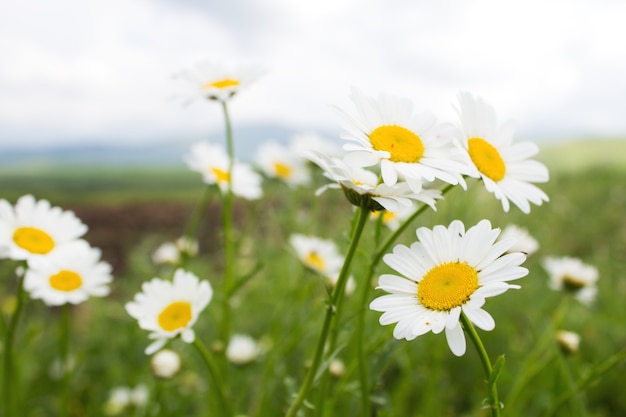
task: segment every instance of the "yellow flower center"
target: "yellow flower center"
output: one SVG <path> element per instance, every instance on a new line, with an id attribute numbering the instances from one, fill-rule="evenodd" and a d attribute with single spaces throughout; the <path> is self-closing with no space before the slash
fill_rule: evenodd
<path id="1" fill-rule="evenodd" d="M 382 220 L 385 224 L 391 221 L 396 218 L 396 214 L 387 210 L 385 210 L 382 215 Z"/>
<path id="2" fill-rule="evenodd" d="M 468 141 L 468 148 L 469 154 L 473 162 L 481 173 L 494 181 L 498 182 L 504 178 L 506 171 L 506 166 L 498 150 L 488 142 L 480 138 L 470 138 Z"/>
<path id="3" fill-rule="evenodd" d="M 57 290 L 66 292 L 70 292 L 77 289 L 81 287 L 83 281 L 80 275 L 75 272 L 67 270 L 61 270 L 61 271 L 49 277 L 49 282 L 51 287 Z"/>
<path id="4" fill-rule="evenodd" d="M 304 261 L 304 262 L 307 266 L 311 268 L 319 271 L 323 270 L 325 264 L 324 260 L 320 257 L 318 253 L 314 251 L 308 253 Z"/>
<path id="5" fill-rule="evenodd" d="M 176 301 L 168 305 L 158 316 L 158 322 L 161 328 L 167 331 L 173 331 L 182 328 L 188 324 L 192 317 L 192 309 L 190 303 L 185 301 Z"/>
<path id="6" fill-rule="evenodd" d="M 457 262 L 448 262 L 433 267 L 423 278 L 418 284 L 417 296 L 421 304 L 428 309 L 440 311 L 448 311 L 456 307 L 463 305 L 478 288 L 478 275 L 476 270 L 465 263 Z"/>
<path id="7" fill-rule="evenodd" d="M 34 254 L 48 254 L 55 246 L 55 242 L 45 231 L 31 227 L 20 227 L 13 234 L 13 239 L 16 245 Z"/>
<path id="8" fill-rule="evenodd" d="M 587 286 L 587 283 L 581 280 L 576 278 L 569 275 L 565 275 L 562 279 L 562 282 L 564 289 L 575 292 Z"/>
<path id="9" fill-rule="evenodd" d="M 274 162 L 274 167 L 276 174 L 279 178 L 285 179 L 290 177 L 292 173 L 292 168 L 284 164 L 277 162 L 275 164 Z"/>
<path id="10" fill-rule="evenodd" d="M 390 152 L 390 160 L 394 162 L 399 162 L 416 163 L 422 158 L 424 151 L 424 147 L 422 142 L 418 135 L 406 128 L 395 125 L 385 125 L 377 127 L 369 135 L 370 142 L 375 150 Z"/>
<path id="11" fill-rule="evenodd" d="M 211 168 L 211 172 L 215 175 L 217 182 L 220 183 L 228 182 L 230 177 L 228 172 L 214 167 L 215 168 Z"/>
<path id="12" fill-rule="evenodd" d="M 222 89 L 230 87 L 236 87 L 241 83 L 237 80 L 232 79 L 228 78 L 204 84 L 202 87 L 204 89 L 208 89 L 213 88 Z"/>

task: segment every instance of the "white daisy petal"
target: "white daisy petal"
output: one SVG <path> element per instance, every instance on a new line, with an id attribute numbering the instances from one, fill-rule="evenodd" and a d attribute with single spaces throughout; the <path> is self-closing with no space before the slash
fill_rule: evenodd
<path id="1" fill-rule="evenodd" d="M 450 328 L 446 328 L 445 332 L 448 345 L 450 349 L 455 356 L 463 356 L 466 350 L 466 342 L 464 334 L 461 326 L 458 322 L 455 327 Z"/>

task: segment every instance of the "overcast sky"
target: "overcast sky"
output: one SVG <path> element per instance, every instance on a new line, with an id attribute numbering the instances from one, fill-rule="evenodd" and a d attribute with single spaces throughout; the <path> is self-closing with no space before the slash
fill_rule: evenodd
<path id="1" fill-rule="evenodd" d="M 196 102 L 186 108 L 172 98 L 181 88 L 171 75 L 206 59 L 230 65 L 257 63 L 266 68 L 266 76 L 232 101 L 231 112 L 235 124 L 270 123 L 306 130 L 339 130 L 335 105 L 346 107 L 352 85 L 373 96 L 383 92 L 411 98 L 419 110 L 433 110 L 442 120 L 456 121 L 452 106 L 459 91 L 469 91 L 494 104 L 501 119 L 514 118 L 518 124 L 518 138 L 533 139 L 626 135 L 626 1 L 538 0 L 511 1 L 499 0 L 224 0 L 0 0 L 0 146 L 112 141 L 144 143 L 180 139 L 199 140 L 222 128 L 222 115 L 216 103 Z"/>

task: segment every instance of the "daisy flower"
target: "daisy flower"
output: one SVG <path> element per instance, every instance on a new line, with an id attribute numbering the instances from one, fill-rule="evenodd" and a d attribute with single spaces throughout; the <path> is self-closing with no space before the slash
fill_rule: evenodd
<path id="1" fill-rule="evenodd" d="M 232 179 L 229 178 L 229 164 L 230 159 L 221 145 L 202 142 L 198 142 L 191 147 L 191 154 L 185 157 L 185 161 L 190 169 L 201 173 L 203 177 L 203 181 L 208 184 L 216 184 L 222 192 L 228 191 L 229 183 L 229 179 L 232 183 L 232 190 L 234 195 L 251 200 L 259 199 L 262 195 L 262 190 L 261 185 L 262 179 L 260 175 L 253 171 L 251 167 L 245 164 L 234 162 Z"/>
<path id="2" fill-rule="evenodd" d="M 256 159 L 258 165 L 261 169 L 268 177 L 278 179 L 293 187 L 308 184 L 311 180 L 306 163 L 307 161 L 298 155 L 292 150 L 287 147 L 282 145 L 275 141 L 271 141 L 263 144 L 258 148 Z"/>
<path id="3" fill-rule="evenodd" d="M 162 349 L 153 355 L 150 362 L 151 369 L 154 375 L 160 378 L 169 379 L 175 376 L 181 368 L 181 357 L 175 352 L 168 349 Z"/>
<path id="4" fill-rule="evenodd" d="M 510 206 L 509 201 L 516 205 L 525 213 L 530 213 L 530 203 L 541 205 L 543 201 L 549 200 L 546 194 L 532 183 L 541 183 L 549 180 L 549 172 L 544 165 L 530 158 L 538 153 L 538 146 L 530 141 L 513 143 L 514 124 L 509 122 L 499 126 L 497 122 L 495 109 L 480 98 L 476 98 L 466 92 L 458 95 L 460 106 L 456 109 L 461 123 L 459 130 L 460 145 L 465 152 L 465 157 L 472 170 L 471 175 L 481 178 L 487 190 L 492 193 L 502 204 L 504 211 L 508 212 Z"/>
<path id="5" fill-rule="evenodd" d="M 318 273 L 326 278 L 330 286 L 334 287 L 338 280 L 344 261 L 344 257 L 340 254 L 336 245 L 333 241 L 313 236 L 307 236 L 300 234 L 295 234 L 290 237 L 290 244 L 295 251 L 298 258 L 306 267 Z M 352 276 L 346 281 L 345 294 L 350 295 L 353 291 L 356 285 Z"/>
<path id="6" fill-rule="evenodd" d="M 175 265 L 179 263 L 181 258 L 179 249 L 174 242 L 164 242 L 155 249 L 151 256 L 152 262 L 158 265 L 167 264 Z"/>
<path id="7" fill-rule="evenodd" d="M 399 178 L 405 179 L 414 191 L 419 192 L 422 180 L 431 181 L 438 179 L 453 185 L 461 184 L 465 189 L 466 185 L 462 175 L 469 172 L 466 165 L 461 160 L 456 160 L 448 127 L 437 123 L 435 116 L 428 112 L 416 114 L 410 100 L 382 94 L 378 99 L 362 95 L 358 90 L 353 90 L 351 98 L 356 108 L 356 112 L 353 116 L 345 111 L 346 121 L 343 126 L 346 131 L 341 137 L 352 142 L 344 145 L 344 150 L 349 151 L 344 160 L 351 166 L 366 167 L 379 164 L 384 183 L 389 186 L 395 185 Z"/>
<path id="8" fill-rule="evenodd" d="M 330 157 L 320 153 L 310 152 L 309 159 L 323 169 L 325 176 L 335 182 L 319 189 L 317 193 L 319 195 L 328 188 L 342 188 L 347 197 L 352 204 L 365 207 L 371 210 L 378 210 L 385 209 L 392 212 L 396 212 L 402 207 L 413 207 L 414 201 L 418 201 L 428 205 L 434 210 L 436 200 L 442 198 L 440 190 L 431 190 L 422 188 L 421 183 L 419 192 L 415 192 L 406 182 L 397 182 L 392 186 L 378 183 L 378 176 L 374 173 L 365 169 L 348 166 L 342 159 Z"/>
<path id="9" fill-rule="evenodd" d="M 386 226 L 391 230 L 394 231 L 398 229 L 402 223 L 410 217 L 415 213 L 415 208 L 402 206 L 396 212 L 392 212 L 387 210 L 377 211 L 371 213 L 371 218 L 377 220 L 382 216 L 382 223 Z"/>
<path id="10" fill-rule="evenodd" d="M 187 343 L 192 343 L 196 337 L 192 328 L 201 312 L 211 300 L 213 291 L 208 281 L 201 281 L 192 273 L 177 268 L 172 282 L 156 278 L 142 284 L 142 292 L 135 295 L 134 300 L 126 304 L 125 308 L 129 315 L 138 320 L 140 328 L 150 331 L 149 338 L 156 340 L 146 348 L 145 353 L 149 355 L 161 349 L 169 339 L 176 337 L 180 335 L 182 340 Z"/>
<path id="11" fill-rule="evenodd" d="M 108 263 L 100 261 L 101 255 L 100 249 L 92 248 L 85 240 L 78 240 L 60 247 L 53 255 L 29 259 L 24 281 L 24 287 L 33 299 L 41 299 L 46 305 L 57 306 L 69 303 L 74 304 L 82 303 L 92 296 L 101 297 L 108 295 L 110 291 L 109 285 L 112 280 L 111 267 Z"/>
<path id="12" fill-rule="evenodd" d="M 573 293 L 576 299 L 587 305 L 591 304 L 595 299 L 597 291 L 596 284 L 598 277 L 598 270 L 593 266 L 585 264 L 579 259 L 570 257 L 563 257 L 559 258 L 549 257 L 543 261 L 543 266 L 549 274 L 550 278 L 550 287 L 555 290 L 565 291 Z"/>
<path id="13" fill-rule="evenodd" d="M 37 200 L 31 195 L 26 195 L 19 198 L 14 208 L 5 200 L 0 200 L 0 256 L 16 260 L 26 260 L 38 257 L 51 255 L 62 246 L 79 238 L 87 232 L 87 227 L 75 215 L 72 211 L 65 211 L 58 207 L 54 207 L 46 200 Z"/>
<path id="14" fill-rule="evenodd" d="M 318 237 L 299 234 L 292 234 L 289 240 L 292 247 L 295 251 L 297 257 L 306 267 L 328 278 L 334 277 L 338 275 L 343 265 L 344 258 L 339 252 L 335 243 L 331 240 L 323 239 Z"/>
<path id="15" fill-rule="evenodd" d="M 513 247 L 509 248 L 511 252 L 523 252 L 530 255 L 536 252 L 539 247 L 537 240 L 532 237 L 527 230 L 515 225 L 509 225 L 503 229 L 498 240 L 511 239 L 515 239 L 517 243 Z"/>
<path id="16" fill-rule="evenodd" d="M 562 351 L 566 354 L 572 354 L 576 353 L 579 349 L 580 342 L 581 338 L 579 334 L 570 331 L 564 330 L 558 330 L 555 336 L 556 340 Z"/>
<path id="17" fill-rule="evenodd" d="M 191 99 L 198 97 L 222 102 L 226 102 L 241 90 L 247 87 L 259 78 L 263 71 L 260 67 L 251 65 L 234 68 L 228 68 L 219 64 L 205 61 L 197 63 L 193 69 L 181 71 L 177 76 L 187 84 Z"/>
<path id="18" fill-rule="evenodd" d="M 506 282 L 527 276 L 528 270 L 519 265 L 527 258 L 524 253 L 506 253 L 515 242 L 511 240 L 496 242 L 500 230 L 491 228 L 489 220 L 483 220 L 466 231 L 462 222 L 455 220 L 447 227 L 439 225 L 433 229 L 419 228 L 416 232 L 419 241 L 409 246 L 397 245 L 391 254 L 385 255 L 384 262 L 402 275 L 388 274 L 380 276 L 378 288 L 390 293 L 372 300 L 370 309 L 384 313 L 379 320 L 382 325 L 397 323 L 393 332 L 394 338 L 410 340 L 431 331 L 436 334 L 445 331 L 448 344 L 454 355 L 461 356 L 466 352 L 466 342 L 459 319 L 462 313 L 479 328 L 488 331 L 495 327 L 494 318 L 482 308 L 487 298 L 501 294 L 510 289 L 520 287 Z"/>
<path id="19" fill-rule="evenodd" d="M 258 358 L 262 351 L 261 347 L 258 342 L 248 335 L 234 334 L 231 338 L 226 349 L 226 358 L 232 363 L 238 365 L 243 365 L 254 361 Z"/>

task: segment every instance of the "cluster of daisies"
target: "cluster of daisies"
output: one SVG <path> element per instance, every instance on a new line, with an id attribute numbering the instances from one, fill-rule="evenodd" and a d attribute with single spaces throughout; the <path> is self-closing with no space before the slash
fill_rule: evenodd
<path id="1" fill-rule="evenodd" d="M 5 200 L 0 200 L 0 258 L 10 259 L 25 262 L 18 270 L 20 277 L 23 273 L 23 286 L 32 299 L 40 299 L 46 304 L 52 306 L 82 303 L 92 296 L 101 297 L 108 295 L 110 284 L 112 280 L 111 267 L 108 263 L 101 261 L 101 251 L 90 246 L 88 242 L 82 238 L 89 228 L 72 212 L 53 206 L 46 200 L 37 200 L 31 195 L 25 195 L 18 199 L 14 206 Z"/>
<path id="2" fill-rule="evenodd" d="M 340 153 L 311 145 L 303 151 L 306 158 L 318 165 L 331 182 L 318 190 L 318 194 L 329 188 L 341 188 L 352 204 L 369 211 L 392 229 L 396 228 L 417 209 L 418 204 L 436 209 L 437 201 L 443 199 L 442 187 L 447 185 L 467 188 L 466 177 L 478 178 L 502 205 L 504 211 L 509 211 L 511 203 L 527 214 L 532 204 L 539 205 L 548 200 L 547 195 L 534 184 L 548 181 L 549 173 L 544 165 L 531 159 L 539 150 L 533 142 L 514 142 L 514 125 L 509 122 L 499 125 L 494 108 L 482 99 L 467 93 L 459 94 L 456 109 L 459 119 L 457 124 L 441 123 L 431 112 L 417 112 L 409 99 L 386 95 L 371 98 L 354 88 L 350 97 L 354 109 L 342 109 L 345 145 Z M 485 220 L 466 230 L 462 222 L 454 221 L 447 227 L 421 228 L 417 230 L 418 241 L 410 246 L 397 245 L 383 260 L 400 274 L 380 277 L 379 288 L 391 293 L 372 301 L 370 308 L 382 312 L 381 324 L 397 323 L 393 335 L 398 338 L 412 339 L 429 331 L 436 333 L 445 331 L 451 350 L 459 356 L 465 352 L 465 341 L 459 320 L 461 313 L 483 330 L 492 330 L 494 319 L 482 309 L 485 299 L 519 286 L 508 283 L 526 275 L 528 271 L 520 266 L 527 256 L 522 251 L 514 251 L 515 239 L 498 239 L 501 231 Z M 216 144 L 198 143 L 185 160 L 190 168 L 201 173 L 205 182 L 218 185 L 221 190 L 231 187 L 234 195 L 252 199 L 261 197 L 261 178 L 250 166 L 229 160 L 223 148 Z M 203 63 L 194 70 L 181 74 L 196 96 L 225 103 L 259 75 L 259 71 L 252 69 L 231 72 Z M 305 266 L 327 278 L 330 285 L 336 280 L 343 262 L 333 242 L 315 237 L 296 234 L 291 237 L 291 246 Z M 258 165 L 267 176 L 282 180 L 293 186 L 309 184 L 306 170 L 294 151 L 274 142 L 262 146 Z M 190 313 L 186 316 L 191 323 L 194 314 Z"/>

